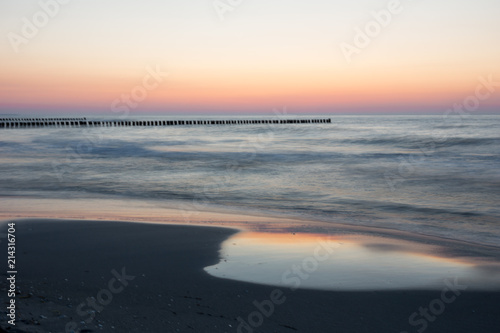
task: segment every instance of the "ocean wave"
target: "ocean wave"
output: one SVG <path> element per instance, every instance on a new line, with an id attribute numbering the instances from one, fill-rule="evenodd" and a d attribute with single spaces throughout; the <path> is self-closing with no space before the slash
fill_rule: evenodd
<path id="1" fill-rule="evenodd" d="M 444 137 L 438 136 L 434 137 L 426 136 L 417 137 L 413 136 L 403 136 L 399 137 L 379 138 L 344 139 L 339 141 L 339 143 L 347 145 L 390 145 L 390 146 L 406 148 L 417 149 L 433 147 L 439 148 L 455 146 L 467 146 L 474 145 L 478 146 L 491 145 L 496 145 L 500 144 L 500 137 L 481 137 L 477 138 L 463 137 Z"/>
<path id="2" fill-rule="evenodd" d="M 490 118 L 477 120 L 470 128 L 452 128 L 436 132 L 447 136 L 434 138 L 432 130 L 436 117 L 399 118 L 393 121 L 391 117 L 339 117 L 336 124 L 325 126 L 284 126 L 275 129 L 263 126 L 225 127 L 201 127 L 168 129 L 137 128 L 83 131 L 75 129 L 13 130 L 0 141 L 0 193 L 5 196 L 33 196 L 74 200 L 104 198 L 145 201 L 161 207 L 176 207 L 179 203 L 198 210 L 227 207 L 251 213 L 270 214 L 385 227 L 412 228 L 419 232 L 445 232 L 458 239 L 487 239 L 486 232 L 500 239 L 500 176 L 498 165 L 500 158 L 500 137 Z M 399 181 L 393 189 L 388 183 L 387 174 Z"/>

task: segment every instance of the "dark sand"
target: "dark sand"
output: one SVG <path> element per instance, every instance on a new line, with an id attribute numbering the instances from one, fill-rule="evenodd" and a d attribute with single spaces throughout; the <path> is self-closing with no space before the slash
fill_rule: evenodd
<path id="1" fill-rule="evenodd" d="M 341 292 L 277 288 L 215 278 L 204 272 L 203 267 L 217 263 L 220 243 L 237 231 L 222 228 L 144 224 L 120 222 L 64 221 L 17 221 L 17 246 L 18 286 L 21 293 L 17 295 L 18 313 L 16 329 L 8 328 L 4 314 L 0 326 L 10 332 L 64 332 L 68 323 L 75 322 L 81 332 L 239 332 L 264 332 L 417 332 L 425 327 L 421 315 L 415 318 L 420 323 L 411 326 L 408 318 L 421 307 L 428 308 L 432 301 L 440 298 L 441 291 Z M 452 302 L 446 305 L 443 313 L 435 316 L 430 313 L 425 332 L 500 332 L 500 292 L 474 292 L 465 290 Z M 274 310 L 269 317 L 259 315 L 253 301 L 269 300 L 274 289 L 282 290 L 285 300 L 282 304 L 274 305 Z M 78 313 L 78 304 L 97 297 L 108 305 L 96 304 L 100 311 L 94 314 Z M 127 275 L 135 276 L 134 280 L 124 280 L 125 287 L 113 278 L 112 269 L 121 272 L 124 266 Z M 241 328 L 238 317 L 246 319 L 253 313 L 254 327 Z M 6 305 L 6 281 L 4 276 L 1 283 L 2 305 Z M 2 254 L 5 250 L 5 241 L 0 244 Z M 92 309 L 86 305 L 80 312 Z"/>

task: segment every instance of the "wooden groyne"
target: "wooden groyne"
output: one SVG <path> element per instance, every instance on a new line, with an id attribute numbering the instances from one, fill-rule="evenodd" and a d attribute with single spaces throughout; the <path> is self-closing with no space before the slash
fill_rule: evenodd
<path id="1" fill-rule="evenodd" d="M 254 119 L 209 120 L 88 120 L 84 117 L 82 118 L 0 118 L 0 128 L 26 128 L 49 127 L 134 127 L 157 126 L 183 126 L 206 125 L 233 125 L 256 124 L 305 124 L 332 123 L 330 118 L 275 119 L 262 119 L 258 120 Z"/>

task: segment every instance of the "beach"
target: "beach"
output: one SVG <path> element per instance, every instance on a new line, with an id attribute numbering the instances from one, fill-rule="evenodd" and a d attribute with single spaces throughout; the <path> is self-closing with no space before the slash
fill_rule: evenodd
<path id="1" fill-rule="evenodd" d="M 0 333 L 157 333 L 161 332 L 226 333 L 491 333 L 500 333 L 500 42 L 500 1 L 250 1 L 232 0 L 186 1 L 100 1 L 30 0 L 4 1 L 0 11 L 1 56 L 0 103 Z"/>
<path id="2" fill-rule="evenodd" d="M 212 277 L 202 268 L 218 263 L 221 242 L 238 233 L 237 229 L 214 227 L 167 225 L 127 222 L 32 219 L 16 221 L 17 256 L 17 325 L 6 332 L 120 332 L 497 332 L 500 322 L 500 292 L 464 290 L 459 285 L 447 293 L 437 290 L 407 290 L 351 292 L 299 289 L 262 285 Z"/>

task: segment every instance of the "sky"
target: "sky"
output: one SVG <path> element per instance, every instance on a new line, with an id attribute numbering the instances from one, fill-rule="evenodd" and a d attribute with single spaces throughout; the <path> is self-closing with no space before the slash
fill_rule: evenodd
<path id="1" fill-rule="evenodd" d="M 44 115 L 49 114 L 197 114 L 246 113 L 273 114 L 273 110 L 286 108 L 289 113 L 327 113 L 356 114 L 361 113 L 442 114 L 454 106 L 465 106 L 468 113 L 500 113 L 500 0 L 391 0 L 387 1 L 371 0 L 148 0 L 62 0 L 16 1 L 0 1 L 0 114 Z"/>

